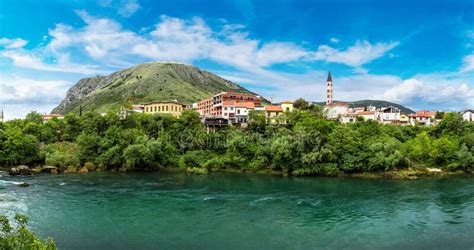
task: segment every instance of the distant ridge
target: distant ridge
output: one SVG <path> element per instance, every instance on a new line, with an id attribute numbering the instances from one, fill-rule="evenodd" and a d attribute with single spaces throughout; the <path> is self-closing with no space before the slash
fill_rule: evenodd
<path id="1" fill-rule="evenodd" d="M 137 65 L 127 69 L 115 72 L 107 76 L 99 76 L 82 79 L 68 90 L 65 98 L 57 107 L 52 110 L 52 113 L 64 114 L 70 112 L 79 112 L 80 107 L 85 111 L 94 110 L 100 112 L 106 112 L 111 109 L 117 109 L 129 100 L 133 103 L 140 103 L 154 101 L 167 101 L 176 100 L 185 104 L 189 104 L 223 91 L 232 91 L 246 93 L 252 93 L 252 92 L 234 83 L 209 72 L 188 64 L 175 62 L 152 62 Z"/>

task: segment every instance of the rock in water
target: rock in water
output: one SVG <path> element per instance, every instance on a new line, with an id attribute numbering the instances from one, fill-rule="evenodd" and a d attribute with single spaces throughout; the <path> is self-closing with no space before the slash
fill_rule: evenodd
<path id="1" fill-rule="evenodd" d="M 21 166 L 11 168 L 9 172 L 9 175 L 31 175 L 32 173 L 28 166 L 23 165 L 19 165 Z"/>
<path id="2" fill-rule="evenodd" d="M 88 169 L 86 167 L 82 167 L 79 171 L 79 173 L 88 173 Z"/>
<path id="3" fill-rule="evenodd" d="M 28 187 L 31 185 L 25 182 L 23 182 L 17 185 L 20 187 Z"/>
<path id="4" fill-rule="evenodd" d="M 57 167 L 51 166 L 45 166 L 41 169 L 41 173 L 42 172 L 53 174 L 58 174 L 58 172 L 59 172 Z"/>

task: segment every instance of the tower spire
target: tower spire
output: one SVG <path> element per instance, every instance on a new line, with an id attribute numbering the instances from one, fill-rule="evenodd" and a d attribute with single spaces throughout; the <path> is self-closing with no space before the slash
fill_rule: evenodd
<path id="1" fill-rule="evenodd" d="M 330 70 L 328 73 L 327 82 L 332 82 L 332 78 Z"/>
<path id="2" fill-rule="evenodd" d="M 326 105 L 329 105 L 333 103 L 333 83 L 332 78 L 330 70 L 328 73 L 327 82 L 326 89 L 327 87 L 327 96 Z"/>

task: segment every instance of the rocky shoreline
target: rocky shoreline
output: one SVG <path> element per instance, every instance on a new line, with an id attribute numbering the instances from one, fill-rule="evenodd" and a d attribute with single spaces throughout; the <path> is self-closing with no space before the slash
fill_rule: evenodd
<path id="1" fill-rule="evenodd" d="M 350 173 L 341 173 L 331 176 L 322 176 L 314 175 L 305 177 L 345 177 L 371 179 L 382 179 L 405 180 L 414 180 L 423 178 L 440 177 L 459 175 L 468 175 L 472 174 L 462 171 L 444 171 L 438 168 L 429 168 L 408 169 L 394 170 L 383 172 Z M 11 176 L 28 176 L 36 174 L 72 174 L 76 173 L 81 174 L 85 174 L 91 172 L 100 172 L 105 171 L 92 166 L 74 167 L 69 167 L 65 169 L 52 166 L 39 166 L 29 167 L 24 165 L 13 167 L 0 167 L 0 171 L 7 173 Z M 260 170 L 253 171 L 234 169 L 225 169 L 213 170 L 193 168 L 182 169 L 180 168 L 162 168 L 153 171 L 174 172 L 184 172 L 190 174 L 208 174 L 214 172 L 221 172 L 241 174 L 257 174 L 279 176 L 292 176 L 292 175 L 282 171 L 274 170 Z M 111 170 L 111 172 L 119 171 L 121 170 Z M 293 176 L 296 177 L 304 177 L 302 176 Z"/>

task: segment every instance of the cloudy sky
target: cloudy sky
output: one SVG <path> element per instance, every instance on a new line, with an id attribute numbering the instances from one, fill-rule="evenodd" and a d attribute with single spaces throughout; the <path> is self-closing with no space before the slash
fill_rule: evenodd
<path id="1" fill-rule="evenodd" d="M 332 70 L 335 88 L 335 100 L 383 99 L 403 104 L 414 109 L 457 110 L 474 107 L 474 0 L 453 0 L 439 1 L 435 0 L 417 1 L 413 0 L 359 1 L 343 0 L 299 1 L 267 0 L 262 1 L 242 0 L 175 0 L 171 1 L 137 0 L 0 0 L 0 105 L 9 119 L 23 116 L 31 110 L 47 113 L 60 102 L 68 88 L 84 77 L 106 74 L 139 63 L 153 61 L 177 61 L 190 63 L 238 83 L 275 101 L 300 97 L 315 101 L 324 101 L 324 87 L 327 71 Z"/>

